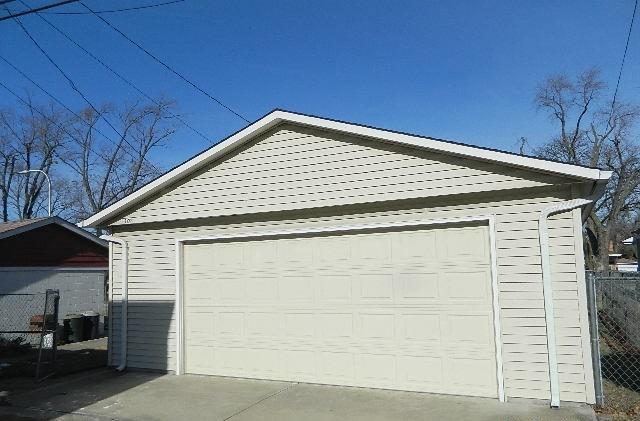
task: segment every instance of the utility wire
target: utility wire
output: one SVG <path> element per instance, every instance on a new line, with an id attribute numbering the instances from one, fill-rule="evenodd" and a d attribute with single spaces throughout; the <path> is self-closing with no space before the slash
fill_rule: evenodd
<path id="1" fill-rule="evenodd" d="M 0 17 L 0 21 L 19 17 L 20 16 L 26 15 L 39 12 L 45 10 L 76 2 L 80 0 L 67 0 L 63 1 L 28 10 L 13 14 L 9 9 L 5 8 L 8 14 L 7 16 Z M 2 4 L 8 3 L 8 1 L 4 1 Z"/>
<path id="2" fill-rule="evenodd" d="M 2 5 L 13 2 L 13 1 L 17 1 L 15 0 L 2 0 L 1 2 L 0 0 L 0 5 Z"/>
<path id="3" fill-rule="evenodd" d="M 136 149 L 126 138 L 123 134 L 121 134 L 117 128 L 101 113 L 98 110 L 92 103 L 77 87 L 73 81 L 40 45 L 32 36 L 18 18 L 14 18 L 24 32 L 48 60 L 64 77 L 68 82 L 74 91 L 76 91 L 90 107 L 97 114 L 102 118 L 113 131 L 117 133 L 122 141 L 128 145 L 134 152 Z M 151 162 L 147 162 L 155 171 L 160 172 Z"/>
<path id="4" fill-rule="evenodd" d="M 29 32 L 26 28 L 17 17 L 15 20 L 23 31 L 32 42 L 47 59 L 59 72 L 67 81 L 73 90 L 80 95 L 85 102 L 98 114 L 100 114 L 96 107 L 92 103 L 79 89 L 71 78 L 67 74 L 52 58 L 44 49 L 35 39 Z M 120 136 L 122 137 L 122 134 L 106 119 L 104 119 L 107 124 Z"/>
<path id="5" fill-rule="evenodd" d="M 139 10 L 143 9 L 152 8 L 168 5 L 179 3 L 186 1 L 187 0 L 174 0 L 171 1 L 142 6 L 127 8 L 107 10 L 97 10 L 94 12 L 99 14 L 108 13 L 115 13 L 122 12 Z M 44 12 L 42 14 L 68 15 L 83 15 L 92 14 L 92 12 Z M 12 0 L 10 1 L 16 1 Z"/>
<path id="6" fill-rule="evenodd" d="M 49 121 L 55 125 L 69 136 L 70 138 L 78 140 L 75 135 L 71 134 L 65 127 L 48 116 L 42 111 L 35 107 L 31 103 L 20 96 L 0 81 L 0 85 L 31 110 L 36 112 Z M 96 152 L 89 146 L 89 150 L 99 156 L 102 156 Z"/>
<path id="7" fill-rule="evenodd" d="M 51 93 L 16 66 L 3 56 L 0 55 L 0 59 L 35 86 L 51 99 L 66 110 L 71 113 L 82 122 L 94 130 L 101 135 L 106 139 L 111 142 L 115 144 L 115 141 L 99 129 L 93 125 L 86 121 L 77 113 Z"/>
<path id="8" fill-rule="evenodd" d="M 150 101 L 154 102 L 154 103 L 159 106 L 163 105 L 156 99 L 155 99 L 141 89 L 132 82 L 127 79 L 114 69 L 92 53 L 47 19 L 39 14 L 38 17 L 45 22 L 60 34 L 94 60 L 100 64 L 121 80 L 134 89 Z M 212 141 L 204 134 L 192 126 L 186 121 L 178 115 L 174 114 L 169 111 L 169 115 L 179 121 L 185 126 L 201 137 L 205 140 L 211 143 Z M 20 0 L 23 5 L 25 1 Z"/>
<path id="9" fill-rule="evenodd" d="M 69 136 L 69 137 L 78 141 L 78 139 L 65 128 L 65 127 L 48 116 L 43 112 L 37 108 L 33 106 L 30 102 L 24 99 L 0 81 L 0 86 L 2 87 L 10 93 L 27 107 L 31 110 L 36 112 L 51 123 L 57 126 L 61 130 Z M 96 155 L 104 159 L 102 155 L 94 150 L 90 145 L 87 145 L 87 148 Z M 122 151 L 125 151 L 124 147 Z"/>
<path id="10" fill-rule="evenodd" d="M 79 121 L 87 126 L 91 131 L 92 129 L 116 146 L 116 142 L 95 126 L 84 119 L 76 112 L 27 75 L 4 57 L 0 55 L 0 60 L 3 61 L 39 89 L 55 102 L 76 117 Z M 31 109 L 34 110 L 44 117 L 48 118 L 45 114 L 40 111 L 5 85 L 0 83 L 3 87 L 24 104 Z M 122 148 L 123 152 L 124 152 L 134 159 L 138 159 L 135 155 L 127 150 L 126 148 Z M 69 136 L 77 141 L 78 141 L 77 137 L 64 129 L 58 124 L 65 132 Z M 102 155 L 96 151 L 90 146 L 88 146 L 89 150 L 98 156 L 102 157 Z M 54 120 L 49 119 L 52 123 L 57 124 Z"/>
<path id="11" fill-rule="evenodd" d="M 635 0 L 634 7 L 630 23 L 623 55 L 618 75 L 613 97 L 611 114 L 609 120 L 612 118 L 619 88 L 624 67 L 631 36 L 635 18 L 638 5 L 638 0 Z"/>
<path id="12" fill-rule="evenodd" d="M 213 96 L 167 64 L 124 33 L 90 8 L 82 1 L 79 3 L 91 13 L 112 29 L 118 33 L 128 41 L 164 67 L 175 75 L 194 88 L 233 114 L 247 123 L 251 123 L 249 120 L 225 104 L 220 100 Z"/>

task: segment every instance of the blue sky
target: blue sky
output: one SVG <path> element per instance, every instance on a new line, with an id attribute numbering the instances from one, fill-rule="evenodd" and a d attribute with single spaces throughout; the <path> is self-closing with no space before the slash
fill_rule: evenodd
<path id="1" fill-rule="evenodd" d="M 103 15 L 109 21 L 252 121 L 274 108 L 280 108 L 496 148 L 515 151 L 518 138 L 526 135 L 534 145 L 554 132 L 547 117 L 536 110 L 531 101 L 537 84 L 550 74 L 565 72 L 572 74 L 597 66 L 610 86 L 615 84 L 634 1 L 630 0 L 592 1 L 371 1 L 220 1 L 188 0 L 178 4 L 132 12 Z M 164 94 L 177 100 L 182 114 L 194 126 L 215 141 L 243 127 L 244 123 L 143 55 L 92 15 L 46 15 L 50 20 L 152 95 Z M 138 95 L 32 15 L 23 18 L 24 24 L 94 103 L 134 100 Z M 73 107 L 83 106 L 83 102 L 29 41 L 13 21 L 0 21 L 0 53 Z M 155 158 L 168 168 L 210 145 L 184 127 Z M 619 95 L 622 100 L 635 100 L 640 90 L 640 42 L 637 25 L 632 37 Z M 0 78 L 23 93 L 28 89 L 35 95 L 38 91 L 4 64 L 0 62 Z M 155 3 L 162 0 L 116 0 L 108 2 L 86 0 L 93 9 L 108 9 Z M 6 91 L 0 88 L 0 107 L 16 104 Z M 82 11 L 81 5 L 67 5 L 57 11 Z M 29 4 L 36 6 L 46 2 L 33 0 Z"/>

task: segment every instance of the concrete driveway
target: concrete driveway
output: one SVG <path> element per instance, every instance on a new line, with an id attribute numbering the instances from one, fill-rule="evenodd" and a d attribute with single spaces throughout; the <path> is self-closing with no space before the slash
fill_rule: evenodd
<path id="1" fill-rule="evenodd" d="M 118 373 L 103 369 L 57 380 L 43 387 L 10 397 L 12 406 L 0 407 L 0 419 L 24 421 L 37 419 L 84 420 L 225 420 L 238 421 L 261 420 L 303 420 L 307 421 L 356 420 L 488 420 L 537 420 L 596 420 L 589 406 L 565 406 L 557 410 L 551 410 L 545 404 L 522 401 L 502 404 L 492 399 L 457 397 L 417 393 L 253 380 L 213 377 L 164 375 L 140 372 Z"/>

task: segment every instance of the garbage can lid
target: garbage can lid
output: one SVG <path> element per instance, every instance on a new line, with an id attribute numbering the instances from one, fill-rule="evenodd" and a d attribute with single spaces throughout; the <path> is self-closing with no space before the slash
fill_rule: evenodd
<path id="1" fill-rule="evenodd" d="M 67 319 L 73 319 L 82 318 L 82 314 L 68 314 L 64 317 Z"/>
<path id="2" fill-rule="evenodd" d="M 95 311 L 91 310 L 87 311 L 83 311 L 82 314 L 84 316 L 90 317 L 95 316 L 99 316 L 99 313 Z"/>

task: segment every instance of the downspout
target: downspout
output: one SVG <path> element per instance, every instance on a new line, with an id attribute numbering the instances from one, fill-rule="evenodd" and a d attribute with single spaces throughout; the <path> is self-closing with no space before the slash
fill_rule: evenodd
<path id="1" fill-rule="evenodd" d="M 547 338 L 551 401 L 551 407 L 558 408 L 560 403 L 558 367 L 556 345 L 555 319 L 552 286 L 552 280 L 550 256 L 548 224 L 548 218 L 553 215 L 572 210 L 589 204 L 592 200 L 580 199 L 574 199 L 556 204 L 546 208 L 541 211 L 539 219 L 539 238 L 541 254 L 541 260 L 543 284 L 544 304 Z"/>
<path id="2" fill-rule="evenodd" d="M 122 248 L 122 285 L 121 320 L 121 344 L 120 363 L 116 370 L 118 371 L 122 371 L 126 368 L 127 358 L 127 314 L 128 292 L 128 247 L 125 241 L 116 237 L 106 235 L 100 236 L 100 238 L 111 243 L 119 244 Z M 114 324 L 111 320 L 109 324 Z"/>

